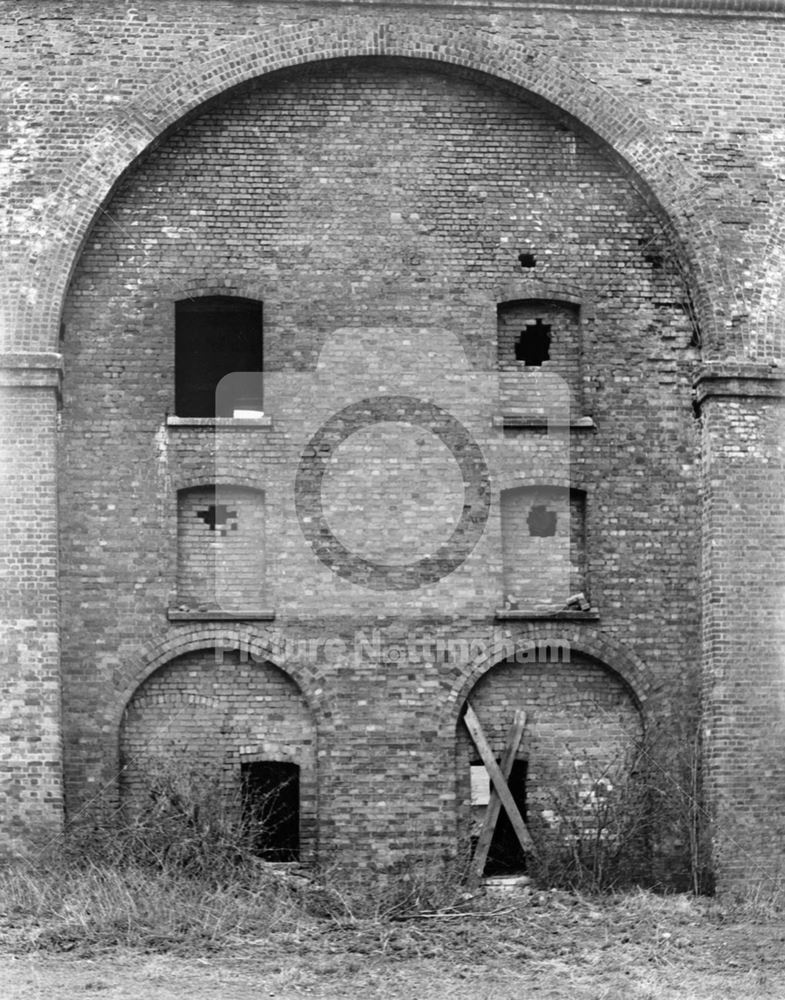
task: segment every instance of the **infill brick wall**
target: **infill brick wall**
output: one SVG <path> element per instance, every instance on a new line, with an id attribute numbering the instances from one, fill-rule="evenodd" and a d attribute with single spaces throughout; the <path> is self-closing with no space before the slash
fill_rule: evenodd
<path id="1" fill-rule="evenodd" d="M 583 573 L 604 629 L 645 656 L 658 683 L 656 714 L 676 734 L 694 712 L 697 677 L 680 671 L 697 643 L 697 605 L 678 593 L 697 593 L 697 430 L 690 408 L 692 333 L 675 298 L 682 290 L 675 268 L 653 267 L 642 244 L 659 225 L 644 201 L 601 150 L 494 83 L 422 64 L 347 59 L 267 78 L 218 103 L 160 145 L 123 181 L 84 249 L 66 309 L 62 485 L 66 772 L 75 809 L 86 774 L 95 773 L 111 691 L 94 646 L 116 659 L 114 686 L 133 675 L 144 648 L 182 626 L 166 617 L 172 605 L 210 614 L 196 590 L 208 586 L 196 564 L 209 556 L 238 589 L 261 557 L 261 546 L 211 539 L 205 479 L 230 486 L 231 510 L 265 492 L 265 597 L 247 610 L 271 609 L 283 648 L 274 663 L 290 670 L 291 644 L 311 640 L 329 692 L 341 706 L 331 717 L 337 743 L 322 738 L 323 845 L 347 854 L 393 859 L 441 823 L 454 828 L 454 728 L 422 732 L 414 720 L 440 714 L 440 685 L 470 668 L 472 629 L 489 635 L 509 592 L 503 570 L 529 582 L 521 609 L 559 612 Z M 511 284 L 535 281 L 518 257 L 537 229 L 544 281 L 581 293 L 586 403 L 573 415 L 567 394 L 560 401 L 558 435 L 545 425 L 502 427 L 504 372 L 498 372 L 497 307 Z M 173 303 L 218 289 L 264 302 L 265 420 L 259 426 L 170 419 L 174 404 Z M 462 530 L 461 427 L 477 442 L 489 470 L 488 521 L 475 547 L 448 573 Z M 388 567 L 389 586 L 378 587 L 373 576 L 336 575 L 316 553 L 328 527 L 347 550 Z M 302 459 L 333 449 L 319 493 L 325 522 L 310 545 L 305 537 L 318 512 L 294 508 Z M 416 664 L 401 663 L 395 651 L 413 630 L 464 640 L 445 660 L 424 650 Z M 528 516 L 558 495 L 564 502 L 555 537 L 531 536 Z M 521 551 L 522 536 L 538 544 L 560 543 L 563 560 Z M 376 629 L 380 643 L 357 660 L 354 635 Z M 443 554 L 411 586 L 409 567 L 446 545 Z M 529 505 L 504 509 L 502 491 L 528 488 Z M 108 356 L 121 374 L 108 384 L 103 376 Z M 174 513 L 180 488 L 180 562 Z M 94 592 L 89 581 L 108 576 L 115 582 Z M 446 576 L 427 578 L 442 560 Z"/>
<path id="2" fill-rule="evenodd" d="M 258 609 L 264 605 L 265 549 L 264 499 L 261 492 L 226 485 L 181 490 L 177 495 L 178 516 L 177 606 L 184 610 L 200 608 L 229 610 Z"/>

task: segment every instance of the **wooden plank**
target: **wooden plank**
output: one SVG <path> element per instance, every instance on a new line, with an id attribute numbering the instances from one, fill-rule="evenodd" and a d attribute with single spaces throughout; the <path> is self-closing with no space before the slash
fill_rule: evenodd
<path id="1" fill-rule="evenodd" d="M 483 732 L 476 714 L 471 706 L 467 703 L 464 721 L 494 785 L 524 852 L 531 854 L 536 853 L 535 846 L 522 818 Z"/>
<path id="2" fill-rule="evenodd" d="M 501 801 L 494 785 L 487 805 L 482 827 L 471 864 L 470 885 L 476 885 L 482 877 L 501 808 Z M 500 769 L 506 784 L 509 780 L 526 723 L 526 711 L 518 710 L 509 729 Z"/>

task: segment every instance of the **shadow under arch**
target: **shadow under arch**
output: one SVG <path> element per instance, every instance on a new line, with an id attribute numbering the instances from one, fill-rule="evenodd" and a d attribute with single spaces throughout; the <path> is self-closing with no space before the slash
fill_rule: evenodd
<path id="1" fill-rule="evenodd" d="M 690 172 L 681 159 L 665 150 L 653 127 L 624 101 L 600 87 L 537 46 L 493 37 L 434 19 L 418 18 L 417 24 L 364 13 L 275 26 L 212 49 L 207 54 L 169 72 L 124 107 L 120 107 L 91 140 L 89 152 L 69 170 L 51 200 L 50 227 L 60 238 L 41 242 L 42 254 L 29 257 L 25 280 L 39 291 L 37 296 L 18 300 L 10 329 L 26 330 L 43 351 L 57 345 L 62 307 L 70 280 L 93 223 L 134 163 L 210 102 L 259 77 L 289 68 L 336 59 L 363 57 L 394 57 L 490 77 L 600 144 L 632 181 L 661 220 L 669 228 L 690 272 L 703 274 L 704 287 L 695 290 L 696 306 L 710 326 L 712 304 L 717 298 L 710 288 L 729 275 L 712 275 L 697 266 L 696 247 L 712 248 L 709 229 L 702 230 L 695 210 L 703 180 Z M 683 210 L 693 212 L 688 231 Z"/>

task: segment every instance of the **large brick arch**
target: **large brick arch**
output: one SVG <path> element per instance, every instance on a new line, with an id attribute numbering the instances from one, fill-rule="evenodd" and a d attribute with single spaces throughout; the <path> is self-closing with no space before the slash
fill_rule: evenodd
<path id="1" fill-rule="evenodd" d="M 37 293 L 20 299 L 11 326 L 29 347 L 50 351 L 56 343 L 62 305 L 70 278 L 93 221 L 123 175 L 143 153 L 207 101 L 254 78 L 284 68 L 335 58 L 385 56 L 429 61 L 495 77 L 542 104 L 571 125 L 600 139 L 621 168 L 633 179 L 671 232 L 689 271 L 700 280 L 692 290 L 707 346 L 712 344 L 729 321 L 716 290 L 736 285 L 724 262 L 719 259 L 708 218 L 701 219 L 700 194 L 704 182 L 685 167 L 681 160 L 663 149 L 654 128 L 625 103 L 555 59 L 517 41 L 501 42 L 480 33 L 434 20 L 418 18 L 416 25 L 386 16 L 340 16 L 276 26 L 227 45 L 217 45 L 204 55 L 153 83 L 141 97 L 121 108 L 96 136 L 87 154 L 68 169 L 53 203 L 57 206 L 50 219 L 50 231 L 58 237 L 43 241 L 41 254 L 30 258 L 22 284 Z"/>

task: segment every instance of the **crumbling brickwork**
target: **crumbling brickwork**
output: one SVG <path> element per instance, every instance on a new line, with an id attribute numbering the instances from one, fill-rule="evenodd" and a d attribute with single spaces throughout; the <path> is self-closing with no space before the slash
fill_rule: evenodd
<path id="1" fill-rule="evenodd" d="M 779 863 L 781 847 L 773 820 L 782 797 L 781 614 L 782 474 L 775 360 L 783 342 L 779 120 L 785 89 L 778 2 L 730 15 L 723 0 L 705 6 L 539 9 L 532 5 L 351 2 L 320 4 L 146 0 L 134 6 L 17 1 L 6 33 L 8 152 L 0 178 L 9 215 L 2 294 L 7 601 L 6 740 L 2 747 L 3 846 L 16 850 L 61 822 L 61 779 L 70 816 L 77 818 L 98 787 L 117 795 L 121 740 L 145 744 L 169 698 L 187 704 L 195 670 L 204 684 L 217 646 L 226 650 L 216 696 L 228 734 L 214 763 L 237 781 L 241 732 L 248 761 L 270 718 L 252 707 L 272 683 L 294 747 L 309 746 L 308 852 L 386 864 L 412 851 L 455 854 L 465 795 L 460 707 L 472 690 L 494 739 L 512 700 L 547 703 L 551 667 L 524 689 L 500 667 L 513 647 L 545 638 L 569 645 L 580 666 L 552 674 L 576 733 L 628 684 L 630 716 L 678 746 L 695 727 L 704 689 L 707 788 L 721 885 L 742 877 L 747 849 L 757 872 Z M 175 305 L 207 295 L 263 304 L 264 418 L 190 418 L 176 414 Z M 747 361 L 747 382 L 723 373 L 722 392 L 704 392 L 726 360 Z M 558 575 L 539 608 L 506 598 Z M 559 608 L 559 596 L 586 590 L 591 608 Z M 746 803 L 755 819 L 755 847 L 738 825 Z M 257 651 L 253 666 L 229 653 L 242 644 Z M 548 567 L 526 564 L 530 541 Z M 198 735 L 174 731 L 185 753 Z M 562 545 L 558 560 L 543 554 L 554 538 Z"/>

